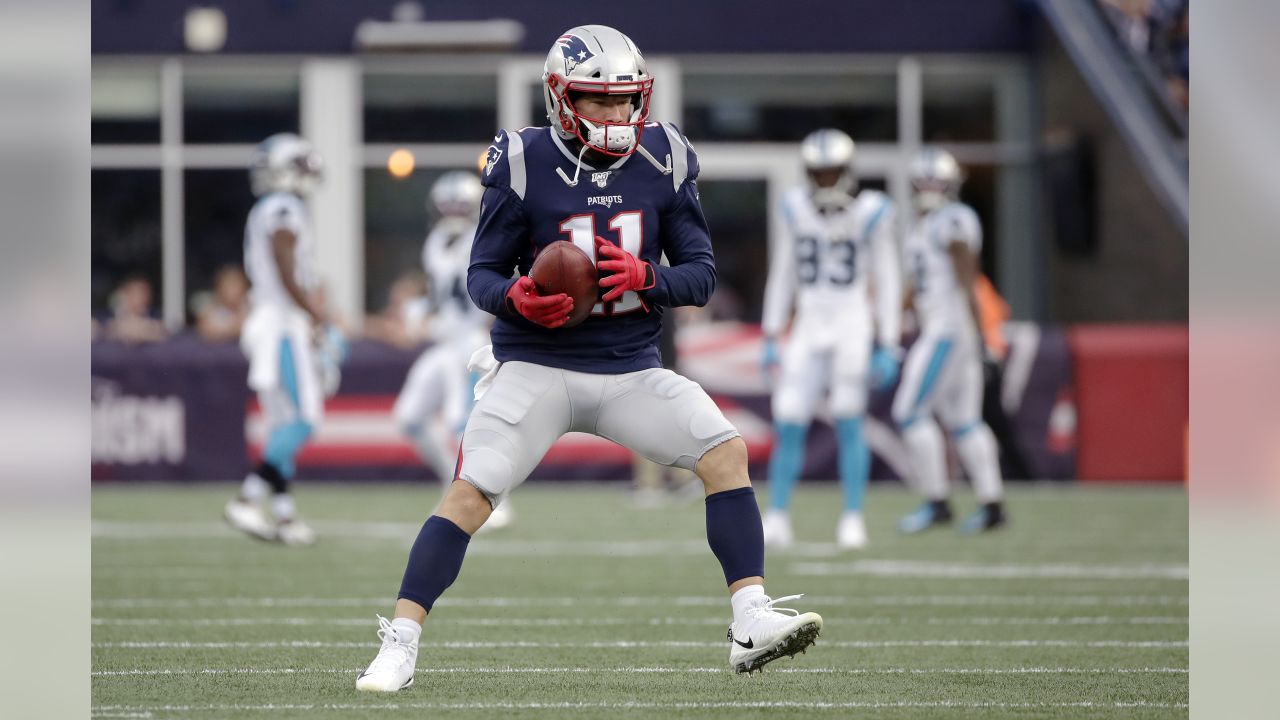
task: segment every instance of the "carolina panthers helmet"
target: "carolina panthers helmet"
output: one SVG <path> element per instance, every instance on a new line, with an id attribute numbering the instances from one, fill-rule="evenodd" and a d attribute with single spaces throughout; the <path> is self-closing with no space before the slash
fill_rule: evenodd
<path id="1" fill-rule="evenodd" d="M 911 163 L 909 175 L 914 192 L 914 202 L 920 211 L 931 211 L 957 199 L 964 180 L 964 174 L 959 164 L 951 153 L 936 147 L 924 147 L 916 156 Z"/>
<path id="2" fill-rule="evenodd" d="M 810 189 L 815 204 L 824 209 L 834 209 L 845 206 L 852 201 L 857 182 L 854 172 L 855 142 L 845 133 L 836 129 L 819 129 L 806 136 L 801 144 L 801 157 L 807 172 Z M 814 173 L 828 170 L 839 170 L 840 174 L 833 186 L 820 187 L 815 180 Z"/>
<path id="3" fill-rule="evenodd" d="M 250 172 L 252 190 L 255 195 L 260 196 L 274 192 L 286 192 L 304 196 L 316 188 L 322 179 L 322 160 L 310 142 L 292 133 L 280 133 L 271 136 L 260 143 L 254 152 Z"/>
<path id="4" fill-rule="evenodd" d="M 474 219 L 479 213 L 479 208 L 484 190 L 477 176 L 470 171 L 451 171 L 443 174 L 436 180 L 430 192 L 430 201 L 442 216 Z"/>
<path id="5" fill-rule="evenodd" d="M 585 25 L 569 29 L 556 40 L 546 57 L 543 76 L 545 106 L 549 122 L 563 140 L 577 139 L 587 147 L 610 156 L 623 157 L 635 152 L 649 112 L 653 81 L 644 58 L 629 37 L 615 29 L 601 25 Z M 570 98 L 570 92 L 633 96 L 631 114 L 627 122 L 611 123 L 586 118 L 576 111 Z"/>

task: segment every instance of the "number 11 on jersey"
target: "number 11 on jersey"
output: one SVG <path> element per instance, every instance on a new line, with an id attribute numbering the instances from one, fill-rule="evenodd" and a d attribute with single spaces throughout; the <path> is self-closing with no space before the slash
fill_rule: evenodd
<path id="1" fill-rule="evenodd" d="M 622 249 L 638 258 L 642 250 L 643 242 L 643 213 L 639 211 L 627 211 L 614 216 L 609 223 L 609 229 L 617 231 Z M 595 244 L 595 216 L 591 214 L 571 216 L 560 223 L 559 232 L 568 234 L 571 241 L 591 258 L 593 263 L 598 262 Z M 592 316 L 623 314 L 641 309 L 643 305 L 637 293 L 628 290 L 617 300 L 610 303 L 597 302 L 593 309 Z"/>

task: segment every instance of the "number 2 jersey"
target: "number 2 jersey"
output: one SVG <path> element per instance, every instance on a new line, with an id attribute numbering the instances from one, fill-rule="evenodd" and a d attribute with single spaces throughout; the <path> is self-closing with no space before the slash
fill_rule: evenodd
<path id="1" fill-rule="evenodd" d="M 666 174 L 637 152 L 598 169 L 583 163 L 575 186 L 569 186 L 578 168 L 577 155 L 548 127 L 501 132 L 488 149 L 481 180 L 486 187 L 468 275 L 468 291 L 478 307 L 496 316 L 491 332 L 494 355 L 500 361 L 518 360 L 579 372 L 618 374 L 662 366 L 657 345 L 664 307 L 706 304 L 715 286 L 715 270 L 710 236 L 699 201 L 696 179 L 699 168 L 696 154 L 685 138 L 670 123 L 647 123 L 639 143 L 656 159 L 669 160 L 671 171 Z M 548 329 L 529 321 L 507 308 L 506 294 L 515 281 L 512 271 L 527 274 L 538 252 L 552 242 L 569 239 L 595 261 L 595 236 L 614 243 L 652 266 L 657 284 L 641 293 L 629 291 L 612 303 L 597 302 L 589 318 L 575 327 Z M 664 253 L 670 266 L 659 264 Z"/>
<path id="2" fill-rule="evenodd" d="M 815 206 L 805 188 L 795 188 L 785 194 L 781 206 L 785 229 L 770 250 L 770 264 L 761 329 L 768 336 L 777 336 L 785 328 L 794 302 L 795 318 L 792 334 L 802 336 L 815 347 L 829 348 L 846 335 L 851 324 L 864 325 L 872 321 L 872 284 L 877 335 L 881 343 L 892 347 L 899 345 L 901 285 L 893 233 L 893 203 L 887 195 L 875 190 L 862 190 L 852 202 L 838 211 L 823 213 Z"/>

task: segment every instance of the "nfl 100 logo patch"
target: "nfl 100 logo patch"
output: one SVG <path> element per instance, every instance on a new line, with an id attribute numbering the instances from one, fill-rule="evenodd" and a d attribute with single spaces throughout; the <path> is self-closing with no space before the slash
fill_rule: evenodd
<path id="1" fill-rule="evenodd" d="M 607 185 L 611 175 L 611 171 L 603 171 L 601 172 L 595 172 L 591 173 L 591 181 L 599 187 L 604 189 Z"/>

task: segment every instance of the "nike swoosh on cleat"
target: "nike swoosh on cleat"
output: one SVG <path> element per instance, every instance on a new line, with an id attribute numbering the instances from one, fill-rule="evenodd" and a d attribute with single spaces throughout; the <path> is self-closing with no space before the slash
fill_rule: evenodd
<path id="1" fill-rule="evenodd" d="M 752 639 L 748 637 L 748 642 L 744 643 L 736 639 L 731 637 L 734 643 L 745 649 L 754 649 L 754 643 Z"/>

